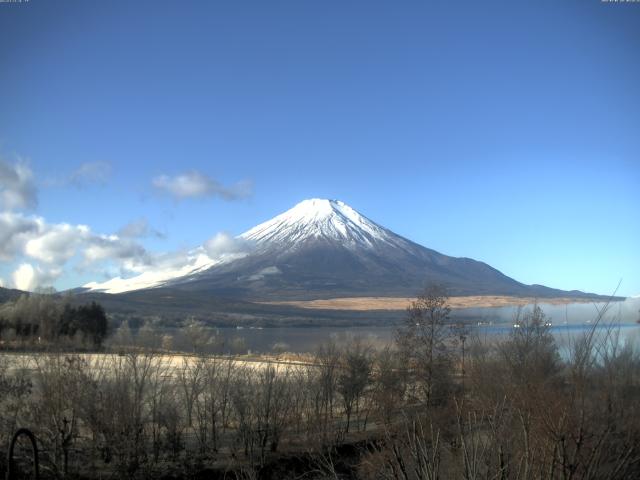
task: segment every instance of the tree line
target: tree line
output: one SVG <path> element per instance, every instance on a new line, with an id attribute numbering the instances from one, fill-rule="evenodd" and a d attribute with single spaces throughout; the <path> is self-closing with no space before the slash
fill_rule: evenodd
<path id="1" fill-rule="evenodd" d="M 34 293 L 27 295 L 22 295 L 17 299 L 0 305 L 0 338 L 6 343 L 28 345 L 41 344 L 48 345 L 65 343 L 79 346 L 86 345 L 94 348 L 100 346 L 108 334 L 108 321 L 104 308 L 96 302 L 75 306 L 70 303 L 69 299 L 55 295 Z"/>

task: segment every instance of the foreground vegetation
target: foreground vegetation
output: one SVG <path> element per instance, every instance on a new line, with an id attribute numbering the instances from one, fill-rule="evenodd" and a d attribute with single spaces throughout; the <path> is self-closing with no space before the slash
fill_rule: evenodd
<path id="1" fill-rule="evenodd" d="M 450 326 L 447 297 L 435 286 L 414 302 L 392 348 L 376 350 L 359 340 L 344 348 L 328 342 L 302 362 L 249 364 L 232 357 L 213 357 L 196 354 L 167 361 L 167 355 L 133 350 L 113 355 L 46 354 L 0 356 L 0 427 L 3 450 L 17 427 L 28 427 L 35 433 L 41 452 L 41 475 L 52 478 L 311 478 L 408 479 L 464 478 L 469 479 L 515 479 L 640 478 L 640 355 L 633 345 L 621 343 L 614 328 L 599 334 L 595 328 L 573 342 L 562 357 L 539 308 L 520 313 L 514 321 L 519 326 L 506 338 L 490 342 L 476 340 L 463 326 Z M 31 468 L 23 458 L 23 470 Z"/>

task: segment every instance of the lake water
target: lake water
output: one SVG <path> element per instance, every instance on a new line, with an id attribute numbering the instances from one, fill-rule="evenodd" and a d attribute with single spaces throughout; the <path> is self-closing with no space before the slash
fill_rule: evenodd
<path id="1" fill-rule="evenodd" d="M 307 352 L 314 351 L 322 344 L 332 340 L 339 345 L 349 344 L 357 339 L 361 339 L 375 346 L 382 346 L 393 343 L 397 327 L 369 327 L 335 328 L 314 327 L 310 328 L 289 328 L 247 329 L 240 330 L 228 329 L 218 329 L 218 334 L 222 336 L 228 345 L 233 345 L 242 342 L 247 350 L 257 353 L 265 353 L 281 350 L 293 352 Z M 596 327 L 596 334 L 601 337 L 609 333 L 612 328 L 623 342 L 627 339 L 637 342 L 640 338 L 640 324 L 607 324 Z M 588 331 L 591 327 L 587 325 L 575 325 L 571 326 L 551 326 L 551 331 L 556 339 L 558 345 L 562 348 L 568 345 L 570 341 L 579 335 Z M 488 339 L 508 335 L 514 327 L 508 326 L 473 327 L 471 333 L 483 339 Z"/>
<path id="2" fill-rule="evenodd" d="M 315 351 L 319 345 L 333 339 L 337 344 L 347 344 L 359 338 L 379 347 L 393 342 L 398 325 L 384 326 L 333 327 L 231 328 L 210 329 L 210 334 L 216 336 L 218 340 L 217 346 L 211 345 L 206 348 L 212 351 L 216 349 L 239 353 L 249 350 L 255 353 L 265 353 L 277 351 L 304 352 Z M 584 304 L 555 305 L 539 304 L 552 324 L 551 331 L 562 350 L 573 338 L 589 330 L 598 316 L 598 312 L 604 308 L 604 304 Z M 518 309 L 514 307 L 499 307 L 456 310 L 453 317 L 472 326 L 472 334 L 482 338 L 493 338 L 506 335 L 512 330 Z M 596 331 L 601 337 L 613 329 L 622 341 L 631 340 L 636 342 L 640 341 L 640 324 L 637 323 L 640 307 L 640 299 L 628 299 L 628 301 L 612 303 L 604 314 Z M 180 330 L 170 331 L 174 337 L 174 348 L 189 350 L 189 341 Z M 532 307 L 524 307 L 525 312 Z"/>

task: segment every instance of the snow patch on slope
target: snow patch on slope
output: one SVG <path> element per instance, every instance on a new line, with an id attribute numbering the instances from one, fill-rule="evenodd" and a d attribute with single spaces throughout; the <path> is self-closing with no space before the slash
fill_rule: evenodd
<path id="1" fill-rule="evenodd" d="M 264 279 L 265 276 L 274 275 L 278 275 L 282 273 L 278 267 L 274 266 L 264 268 L 255 274 L 248 277 L 248 281 L 256 281 Z"/>
<path id="2" fill-rule="evenodd" d="M 247 255 L 243 252 L 230 253 L 221 255 L 216 258 L 211 258 L 202 246 L 188 253 L 184 259 L 179 263 L 175 260 L 169 264 L 152 266 L 138 275 L 128 278 L 117 277 L 104 282 L 91 282 L 82 286 L 88 290 L 114 294 L 137 290 L 163 286 L 170 280 L 195 274 L 219 264 L 226 263 Z"/>

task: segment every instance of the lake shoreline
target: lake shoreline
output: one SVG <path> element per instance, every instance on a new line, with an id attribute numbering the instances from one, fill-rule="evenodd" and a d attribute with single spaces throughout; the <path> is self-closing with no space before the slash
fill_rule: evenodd
<path id="1" fill-rule="evenodd" d="M 343 298 L 336 298 L 309 300 L 272 301 L 254 302 L 259 304 L 291 306 L 311 310 L 377 311 L 403 311 L 416 299 L 409 297 L 345 297 Z M 541 298 L 529 297 L 519 297 L 495 295 L 455 296 L 449 297 L 448 302 L 452 309 L 485 308 L 493 308 L 513 306 L 525 306 L 537 303 L 541 305 L 566 305 L 578 303 L 603 303 L 602 299 L 575 297 Z M 625 301 L 624 297 L 611 298 L 611 302 Z"/>

